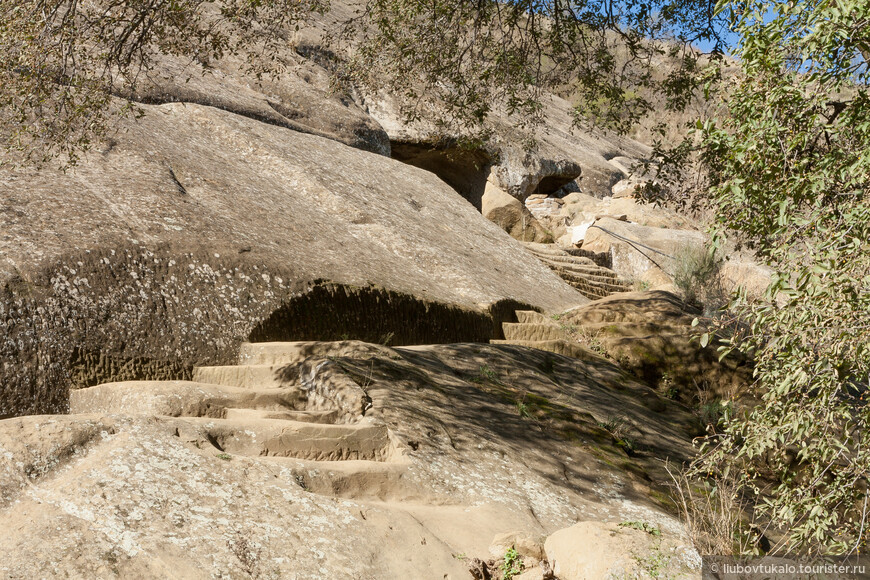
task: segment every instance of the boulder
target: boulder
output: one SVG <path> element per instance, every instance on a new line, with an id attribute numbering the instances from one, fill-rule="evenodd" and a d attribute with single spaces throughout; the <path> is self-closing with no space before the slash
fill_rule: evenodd
<path id="1" fill-rule="evenodd" d="M 654 267 L 645 271 L 638 279 L 641 286 L 648 290 L 660 290 L 679 295 L 679 291 L 676 287 L 672 278 L 659 267 Z"/>
<path id="2" fill-rule="evenodd" d="M 622 276 L 631 279 L 641 279 L 645 272 L 653 268 L 659 268 L 670 276 L 674 275 L 680 255 L 690 251 L 704 251 L 705 237 L 701 232 L 686 230 L 676 230 L 643 226 L 606 217 L 596 221 L 585 234 L 582 250 L 611 253 L 612 261 L 612 269 Z"/>
<path id="3" fill-rule="evenodd" d="M 613 186 L 611 191 L 613 199 L 624 198 L 632 198 L 644 187 L 644 183 L 639 183 L 628 179 L 626 179 L 619 182 Z"/>
<path id="4" fill-rule="evenodd" d="M 507 144 L 501 147 L 500 163 L 494 166 L 489 179 L 495 185 L 520 201 L 524 201 L 531 195 L 537 194 L 545 196 L 556 191 L 581 176 L 582 167 L 568 155 L 554 147 L 546 145 L 533 152 Z"/>
<path id="5" fill-rule="evenodd" d="M 546 554 L 556 576 L 561 580 L 597 580 L 606 578 L 639 577 L 700 577 L 700 558 L 684 539 L 663 537 L 660 529 L 654 527 L 644 528 L 642 522 L 627 522 L 623 525 L 593 521 L 585 521 L 557 532 L 548 537 L 545 544 Z"/>
<path id="6" fill-rule="evenodd" d="M 543 544 L 544 538 L 540 536 L 534 536 L 525 532 L 507 532 L 495 536 L 489 547 L 489 554 L 496 559 L 502 558 L 509 549 L 513 548 L 523 560 L 526 567 L 532 566 L 545 559 L 545 554 Z"/>
<path id="7" fill-rule="evenodd" d="M 503 229 L 514 238 L 526 242 L 552 243 L 553 239 L 551 234 L 545 230 L 539 222 L 525 206 L 522 202 L 508 194 L 493 184 L 487 183 L 482 200 L 482 215 Z"/>
<path id="8" fill-rule="evenodd" d="M 740 287 L 744 288 L 750 296 L 762 296 L 772 280 L 773 270 L 759 263 L 751 258 L 738 255 L 723 262 L 720 269 L 723 287 L 727 292 L 731 292 Z"/>
<path id="9" fill-rule="evenodd" d="M 614 217 L 625 216 L 626 220 L 640 225 L 661 228 L 691 230 L 698 229 L 697 225 L 691 220 L 667 208 L 650 204 L 634 198 L 609 198 L 599 199 L 580 193 L 573 193 L 564 198 L 564 203 L 560 215 L 567 219 L 575 226 L 592 219 L 599 219 L 603 217 Z"/>

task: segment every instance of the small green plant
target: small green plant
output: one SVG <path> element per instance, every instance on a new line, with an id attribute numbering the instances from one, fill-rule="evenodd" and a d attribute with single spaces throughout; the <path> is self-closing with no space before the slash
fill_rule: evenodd
<path id="1" fill-rule="evenodd" d="M 710 425 L 714 427 L 718 427 L 722 420 L 728 417 L 732 404 L 720 401 L 713 401 L 699 406 L 698 413 L 701 420 L 704 425 Z"/>
<path id="2" fill-rule="evenodd" d="M 578 332 L 578 328 L 577 326 L 573 324 L 561 323 L 560 325 L 560 329 L 570 334 L 574 334 Z"/>
<path id="3" fill-rule="evenodd" d="M 618 524 L 620 528 L 621 527 L 625 527 L 639 530 L 647 533 L 654 536 L 659 537 L 661 536 L 661 532 L 659 528 L 650 524 L 646 522 L 638 521 L 626 521 Z"/>
<path id="4" fill-rule="evenodd" d="M 676 386 L 673 377 L 667 372 L 663 372 L 658 382 L 658 386 L 659 390 L 665 398 L 672 400 L 676 399 L 679 393 L 679 391 Z"/>
<path id="5" fill-rule="evenodd" d="M 651 549 L 649 555 L 642 557 L 635 556 L 636 561 L 643 567 L 649 577 L 654 579 L 667 577 L 667 568 L 671 557 L 662 552 L 661 547 L 657 545 Z"/>
<path id="6" fill-rule="evenodd" d="M 521 573 L 524 567 L 523 563 L 518 553 L 514 547 L 512 547 L 505 553 L 501 567 L 502 576 L 503 580 L 508 580 Z"/>
<path id="7" fill-rule="evenodd" d="M 648 281 L 636 279 L 631 282 L 631 286 L 632 290 L 637 292 L 641 292 L 649 290 L 651 285 Z"/>
<path id="8" fill-rule="evenodd" d="M 637 451 L 639 446 L 637 441 L 631 434 L 634 429 L 633 425 L 625 417 L 611 416 L 606 421 L 598 422 L 598 426 L 607 431 L 614 439 L 617 445 L 621 447 L 630 455 Z"/>
<path id="9" fill-rule="evenodd" d="M 391 331 L 386 333 L 379 338 L 378 343 L 384 346 L 389 346 L 393 340 L 395 333 Z"/>
<path id="10" fill-rule="evenodd" d="M 453 558 L 458 560 L 463 561 L 467 559 L 467 555 L 463 551 L 463 553 L 452 554 Z"/>
<path id="11" fill-rule="evenodd" d="M 519 400 L 516 404 L 519 416 L 525 418 L 531 418 L 531 414 L 530 410 L 528 406 L 523 400 Z"/>
<path id="12" fill-rule="evenodd" d="M 485 364 L 479 368 L 479 377 L 483 380 L 488 380 L 494 382 L 498 380 L 497 374 Z"/>
<path id="13" fill-rule="evenodd" d="M 232 460 L 232 456 L 226 453 L 220 453 L 215 456 L 218 458 L 225 461 L 229 461 Z"/>
<path id="14" fill-rule="evenodd" d="M 554 373 L 555 367 L 555 363 L 553 358 L 549 355 L 545 355 L 543 362 L 538 365 L 539 370 L 545 374 L 550 375 Z"/>
<path id="15" fill-rule="evenodd" d="M 696 401 L 697 405 L 696 410 L 697 415 L 704 426 L 710 428 L 718 428 L 722 422 L 732 415 L 732 405 L 730 402 L 721 400 L 713 391 L 708 381 L 703 381 L 699 383 L 695 381 L 697 390 Z"/>
<path id="16" fill-rule="evenodd" d="M 573 327 L 574 332 L 570 333 L 574 339 L 588 347 L 592 351 L 601 356 L 607 358 L 608 355 L 604 346 L 600 338 L 600 331 L 595 331 L 577 326 Z"/>

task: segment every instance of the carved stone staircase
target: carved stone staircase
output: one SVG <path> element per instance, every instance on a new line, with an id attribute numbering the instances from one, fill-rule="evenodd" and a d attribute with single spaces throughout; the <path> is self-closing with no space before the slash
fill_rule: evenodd
<path id="1" fill-rule="evenodd" d="M 613 271 L 596 263 L 589 257 L 573 255 L 551 244 L 525 243 L 525 247 L 542 262 L 582 294 L 593 300 L 606 297 L 616 293 L 630 291 L 632 285 L 627 281 L 622 279 Z"/>

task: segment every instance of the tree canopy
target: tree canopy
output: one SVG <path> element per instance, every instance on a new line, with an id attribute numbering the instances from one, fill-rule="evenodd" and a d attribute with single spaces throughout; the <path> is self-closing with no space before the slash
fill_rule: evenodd
<path id="1" fill-rule="evenodd" d="M 624 131 L 653 105 L 642 91 L 666 95 L 670 106 L 679 107 L 695 85 L 699 54 L 690 44 L 701 41 L 720 46 L 725 21 L 714 13 L 712 3 L 705 0 L 681 0 L 640 2 L 527 0 L 505 3 L 483 0 L 470 1 L 368 0 L 355 5 L 357 14 L 333 29 L 330 38 L 337 50 L 334 65 L 346 82 L 376 90 L 384 88 L 403 97 L 404 112 L 412 119 L 423 114 L 450 128 L 471 132 L 481 130 L 492 106 L 502 106 L 522 124 L 538 120 L 541 90 L 566 86 L 578 95 L 578 117 Z M 250 70 L 256 74 L 279 73 L 283 64 L 275 57 L 300 24 L 329 10 L 328 0 L 94 0 L 5 0 L 0 6 L 0 107 L 7 145 L 37 160 L 59 154 L 76 154 L 103 132 L 125 98 L 132 105 L 138 80 L 151 69 L 160 53 L 183 57 L 204 65 L 229 53 L 251 55 Z M 673 61 L 667 68 L 658 66 L 663 57 Z"/>

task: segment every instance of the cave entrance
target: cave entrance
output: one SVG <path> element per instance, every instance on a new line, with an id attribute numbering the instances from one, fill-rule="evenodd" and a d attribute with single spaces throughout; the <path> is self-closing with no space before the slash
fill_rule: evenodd
<path id="1" fill-rule="evenodd" d="M 485 150 L 460 147 L 454 143 L 442 145 L 395 141 L 391 142 L 392 158 L 434 173 L 480 211 L 482 207 L 482 199 L 488 175 L 494 160 Z"/>
<path id="2" fill-rule="evenodd" d="M 546 196 L 550 196 L 556 193 L 564 187 L 572 182 L 579 177 L 579 174 L 575 174 L 556 175 L 549 175 L 542 178 L 530 195 L 541 194 Z"/>

